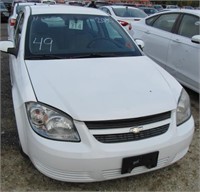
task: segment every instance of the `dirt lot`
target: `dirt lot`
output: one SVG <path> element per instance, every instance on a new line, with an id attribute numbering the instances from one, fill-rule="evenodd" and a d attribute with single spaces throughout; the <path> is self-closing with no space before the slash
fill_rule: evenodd
<path id="1" fill-rule="evenodd" d="M 17 134 L 12 102 L 8 63 L 8 56 L 2 52 L 1 57 L 1 191 L 75 191 L 200 191 L 199 164 L 200 145 L 199 124 L 199 95 L 193 91 L 187 90 L 191 98 L 192 111 L 195 121 L 195 134 L 189 151 L 185 157 L 175 164 L 163 169 L 153 172 L 127 178 L 102 182 L 83 184 L 78 184 L 55 181 L 43 175 L 37 171 L 28 159 L 24 159 L 20 154 L 17 142 Z M 6 25 L 1 23 L 1 39 L 6 39 Z"/>

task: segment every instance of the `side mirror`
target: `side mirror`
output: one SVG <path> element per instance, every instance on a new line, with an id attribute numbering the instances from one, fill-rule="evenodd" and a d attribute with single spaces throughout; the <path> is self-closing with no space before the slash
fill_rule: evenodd
<path id="1" fill-rule="evenodd" d="M 11 41 L 0 41 L 0 51 L 14 55 L 16 55 L 15 46 L 14 48 L 14 43 Z"/>
<path id="2" fill-rule="evenodd" d="M 136 44 L 137 44 L 142 51 L 143 51 L 144 47 L 144 41 L 143 41 L 139 39 L 135 39 Z"/>
<path id="3" fill-rule="evenodd" d="M 200 44 L 200 35 L 196 35 L 192 37 L 191 41 L 194 43 Z"/>

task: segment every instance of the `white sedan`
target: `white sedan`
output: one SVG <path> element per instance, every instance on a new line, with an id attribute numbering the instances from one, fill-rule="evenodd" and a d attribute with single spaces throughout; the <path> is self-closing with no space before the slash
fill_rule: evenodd
<path id="1" fill-rule="evenodd" d="M 181 10 L 177 10 L 164 12 L 151 16 L 140 21 L 135 24 L 133 30 L 133 35 L 134 39 L 141 39 L 145 42 L 144 52 L 155 61 L 174 76 L 180 82 L 187 87 L 199 93 L 200 93 L 200 71 L 199 73 L 200 65 L 200 12 L 197 10 L 190 10 L 185 9 Z"/>
<path id="2" fill-rule="evenodd" d="M 27 2 L 17 2 L 16 4 L 15 2 L 14 8 L 13 6 L 12 12 L 8 20 L 7 30 L 8 34 L 8 38 L 9 40 L 13 40 L 14 34 L 14 28 L 16 21 L 17 15 L 18 17 L 19 12 L 23 10 L 25 6 L 36 5 L 40 4 L 41 3 Z"/>
<path id="3" fill-rule="evenodd" d="M 51 5 L 43 6 L 26 6 L 17 19 L 14 41 L 0 41 L 0 50 L 10 54 L 10 70 L 13 101 L 21 150 L 28 156 L 38 170 L 50 177 L 58 180 L 74 182 L 90 182 L 107 180 L 130 176 L 155 170 L 169 165 L 181 159 L 187 152 L 193 136 L 194 128 L 194 121 L 191 113 L 189 96 L 179 83 L 163 69 L 143 54 L 139 48 L 117 21 L 103 12 L 97 9 L 73 6 Z"/>
<path id="4" fill-rule="evenodd" d="M 133 7 L 124 6 L 118 5 L 113 5 L 111 6 L 103 6 L 98 9 L 100 9 L 110 15 L 120 23 L 129 33 L 132 37 L 132 26 L 134 23 L 134 22 L 138 21 L 142 18 L 144 18 L 148 16 L 148 15 L 141 10 L 137 8 Z"/>

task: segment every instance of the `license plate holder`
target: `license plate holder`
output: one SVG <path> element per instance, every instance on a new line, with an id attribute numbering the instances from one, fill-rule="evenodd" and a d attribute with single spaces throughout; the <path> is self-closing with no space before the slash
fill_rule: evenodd
<path id="1" fill-rule="evenodd" d="M 131 173 L 131 172 L 135 167 L 144 166 L 148 168 L 149 169 L 150 169 L 157 166 L 159 152 L 158 151 L 150 153 L 137 156 L 123 158 L 122 163 L 121 175 L 122 174 Z"/>

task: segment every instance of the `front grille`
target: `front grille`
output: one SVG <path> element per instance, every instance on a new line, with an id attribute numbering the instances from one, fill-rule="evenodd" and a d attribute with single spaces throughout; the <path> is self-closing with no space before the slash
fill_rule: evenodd
<path id="1" fill-rule="evenodd" d="M 143 139 L 145 139 L 156 136 L 160 135 L 166 132 L 167 132 L 168 128 L 169 128 L 169 124 L 168 124 L 154 128 L 146 130 L 144 130 L 138 133 L 123 133 L 117 134 L 95 135 L 94 136 L 99 142 L 106 143 L 117 143 L 122 142 L 135 141 Z"/>
<path id="2" fill-rule="evenodd" d="M 131 119 L 119 120 L 100 121 L 86 121 L 85 123 L 89 130 L 90 129 L 109 129 L 122 128 L 126 128 L 136 126 L 144 125 L 153 123 L 165 120 L 170 118 L 171 114 L 170 110 L 169 112 L 166 112 L 159 114 L 148 116 L 136 118 Z"/>
<path id="3" fill-rule="evenodd" d="M 128 119 L 117 120 L 101 121 L 86 121 L 85 123 L 89 130 L 96 140 L 103 143 L 114 143 L 127 142 L 140 140 L 158 136 L 165 133 L 168 129 L 170 124 L 171 112 L 172 111 L 168 111 L 168 112 L 161 113 L 143 117 Z M 138 127 L 140 126 L 145 127 L 146 125 L 146 128 L 142 130 L 138 133 L 128 132 L 130 128 Z"/>

